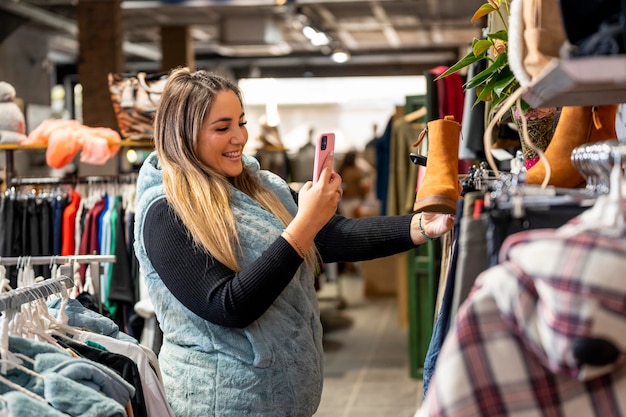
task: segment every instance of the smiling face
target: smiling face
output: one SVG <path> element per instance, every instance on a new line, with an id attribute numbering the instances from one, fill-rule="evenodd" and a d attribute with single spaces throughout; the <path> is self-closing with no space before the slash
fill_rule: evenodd
<path id="1" fill-rule="evenodd" d="M 237 95 L 231 90 L 223 90 L 216 95 L 203 122 L 201 131 L 199 135 L 197 148 L 198 158 L 205 164 L 219 173 L 227 177 L 236 177 L 243 171 L 242 159 L 243 149 L 248 140 L 248 133 L 244 114 L 241 103 Z"/>

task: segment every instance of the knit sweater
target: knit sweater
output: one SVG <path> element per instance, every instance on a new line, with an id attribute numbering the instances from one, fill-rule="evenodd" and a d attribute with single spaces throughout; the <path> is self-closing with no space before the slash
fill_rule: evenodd
<path id="1" fill-rule="evenodd" d="M 220 325 L 243 328 L 250 324 L 264 313 L 288 284 L 302 263 L 302 259 L 294 248 L 282 237 L 278 238 L 266 249 L 265 253 L 240 273 L 235 273 L 217 260 L 210 254 L 195 248 L 192 238 L 180 219 L 165 199 L 158 199 L 147 211 L 145 223 L 158 226 L 144 229 L 144 242 L 147 253 L 160 277 L 171 292 L 188 308 L 200 317 Z M 354 221 L 335 215 L 315 240 L 325 262 L 332 262 L 337 260 L 356 261 L 394 254 L 412 246 L 407 232 L 411 216 L 385 217 L 375 217 Z M 203 280 L 188 279 L 202 274 Z M 184 263 L 171 261 L 173 259 L 186 259 Z M 294 199 L 297 203 L 297 194 L 293 193 Z"/>

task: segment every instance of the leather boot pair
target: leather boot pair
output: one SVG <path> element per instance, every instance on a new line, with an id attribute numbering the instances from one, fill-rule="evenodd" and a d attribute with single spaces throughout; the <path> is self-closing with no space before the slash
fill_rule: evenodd
<path id="1" fill-rule="evenodd" d="M 462 186 L 458 178 L 459 173 L 458 166 L 458 153 L 461 128 L 461 124 L 455 121 L 453 116 L 446 116 L 442 119 L 430 121 L 413 146 L 416 146 L 428 135 L 428 148 L 426 169 L 423 180 L 418 190 L 417 197 L 413 208 L 415 212 L 429 212 L 451 214 L 455 215 L 457 210 L 457 203 L 461 194 Z"/>
<path id="2" fill-rule="evenodd" d="M 577 147 L 585 144 L 613 139 L 617 138 L 615 123 L 618 105 L 605 105 L 603 106 L 567 106 L 563 107 L 552 139 L 545 151 L 545 155 L 550 165 L 551 173 L 548 184 L 556 187 L 567 188 L 585 187 L 585 180 L 581 173 L 573 166 L 571 159 L 572 151 Z M 526 184 L 542 184 L 546 174 L 546 169 L 542 161 L 540 160 L 526 172 Z"/>

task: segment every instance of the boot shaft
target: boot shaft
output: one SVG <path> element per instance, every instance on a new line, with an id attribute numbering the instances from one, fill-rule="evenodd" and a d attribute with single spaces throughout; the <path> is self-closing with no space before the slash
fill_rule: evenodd
<path id="1" fill-rule="evenodd" d="M 458 179 L 458 153 L 461 127 L 460 123 L 456 122 L 453 116 L 446 116 L 442 119 L 429 122 L 426 129 L 421 133 L 415 146 L 427 135 L 428 139 L 428 153 L 425 174 L 418 191 L 417 199 L 414 205 L 414 211 L 423 211 L 455 214 L 457 202 L 460 195 L 461 189 Z"/>
<path id="2" fill-rule="evenodd" d="M 584 185 L 584 178 L 571 162 L 571 154 L 576 147 L 589 143 L 613 139 L 617 136 L 615 125 L 617 110 L 617 105 L 605 105 L 603 106 L 567 106 L 563 107 L 553 138 L 545 151 L 545 155 L 549 162 L 551 171 L 548 184 L 558 187 L 571 188 L 579 187 Z M 541 160 L 527 171 L 527 184 L 542 184 L 546 175 L 546 168 Z"/>

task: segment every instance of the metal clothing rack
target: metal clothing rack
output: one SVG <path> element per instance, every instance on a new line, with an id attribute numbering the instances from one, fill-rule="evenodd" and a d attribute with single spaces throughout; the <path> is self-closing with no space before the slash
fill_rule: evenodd
<path id="1" fill-rule="evenodd" d="M 57 177 L 13 177 L 7 183 L 11 186 L 40 185 L 59 185 L 68 184 L 73 185 L 80 184 L 84 184 L 129 183 L 131 184 L 136 182 L 137 178 L 137 174 L 133 173 L 121 173 L 123 174 L 109 175 L 75 176 L 61 178 Z"/>
<path id="2" fill-rule="evenodd" d="M 82 255 L 64 256 L 52 255 L 50 256 L 30 256 L 8 257 L 0 257 L 0 265 L 13 266 L 20 265 L 25 262 L 34 265 L 61 265 L 61 276 L 73 277 L 72 265 L 62 265 L 75 263 L 84 264 L 91 264 L 91 271 L 97 272 L 96 276 L 100 276 L 100 263 L 116 263 L 116 255 Z M 95 292 L 99 295 L 101 290 L 99 279 L 94 279 L 93 284 Z M 102 306 L 98 298 L 99 313 L 102 313 Z M 42 282 L 52 281 L 50 278 Z M 74 285 L 72 281 L 72 286 Z"/>
<path id="3" fill-rule="evenodd" d="M 18 288 L 4 293 L 0 293 L 0 311 L 14 310 L 21 305 L 26 304 L 35 300 L 48 297 L 48 296 L 61 293 L 63 290 L 72 288 L 74 284 L 72 280 L 69 276 L 60 276 L 62 277 L 48 279 L 34 284 L 27 287 Z"/>
<path id="4" fill-rule="evenodd" d="M 58 255 L 40 256 L 27 256 L 11 257 L 0 257 L 0 265 L 13 266 L 17 265 L 27 260 L 31 265 L 50 265 L 76 262 L 82 264 L 96 262 L 100 263 L 101 262 L 107 263 L 108 262 L 114 263 L 117 258 L 113 255 L 80 255 L 62 256 Z"/>

